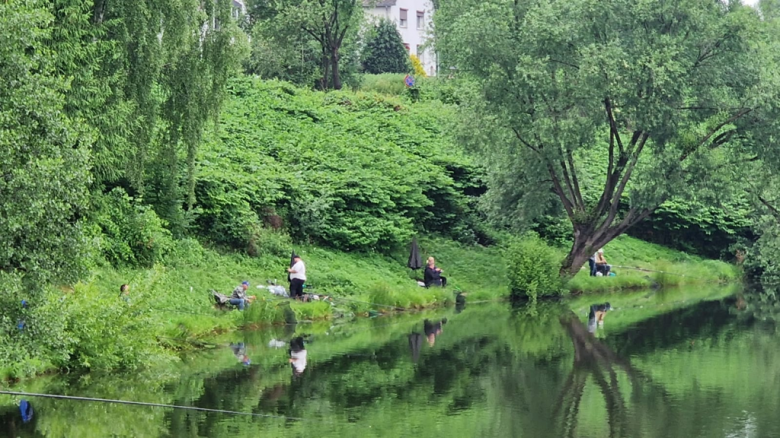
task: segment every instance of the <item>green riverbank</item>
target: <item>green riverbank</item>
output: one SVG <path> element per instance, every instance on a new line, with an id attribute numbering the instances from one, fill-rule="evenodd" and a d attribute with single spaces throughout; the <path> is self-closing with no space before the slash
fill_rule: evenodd
<path id="1" fill-rule="evenodd" d="M 604 249 L 607 260 L 613 267 L 614 277 L 590 277 L 586 264 L 577 275 L 567 283 L 567 289 L 571 292 L 595 292 L 702 284 L 723 283 L 733 283 L 741 280 L 742 276 L 741 270 L 735 265 L 721 261 L 706 259 L 623 235 L 610 242 Z"/>
<path id="2" fill-rule="evenodd" d="M 175 360 L 180 350 L 187 350 L 208 344 L 215 334 L 229 332 L 242 328 L 283 324 L 293 311 L 298 321 L 367 315 L 372 310 L 384 312 L 400 309 L 419 309 L 452 305 L 456 291 L 465 291 L 470 302 L 506 299 L 510 294 L 501 247 L 466 246 L 443 239 L 422 239 L 420 244 L 423 257 L 434 256 L 450 282 L 447 289 L 423 289 L 412 279 L 422 275 L 406 268 L 407 252 L 402 248 L 391 254 L 341 252 L 305 245 L 294 248 L 306 260 L 310 286 L 314 292 L 336 297 L 334 302 L 299 303 L 276 297 L 256 286 L 275 279 L 284 285 L 289 258 L 269 255 L 252 257 L 205 248 L 194 240 L 181 240 L 164 262 L 149 269 L 117 269 L 107 266 L 96 268 L 89 279 L 64 290 L 50 290 L 45 294 L 47 304 L 29 316 L 27 331 L 45 330 L 51 341 L 34 345 L 37 352 L 1 365 L 3 378 L 18 378 L 58 369 L 105 370 L 134 370 L 156 363 Z M 685 277 L 615 268 L 618 276 L 591 278 L 583 271 L 568 284 L 570 291 L 603 292 L 619 289 L 643 288 L 656 283 L 663 285 L 735 281 L 739 278 L 737 269 L 723 262 L 704 260 L 628 237 L 622 237 L 606 247 L 608 260 L 613 264 L 684 273 Z M 210 292 L 212 288 L 228 295 L 243 279 L 251 282 L 250 292 L 259 298 L 244 312 L 215 310 Z M 46 312 L 57 312 L 63 324 L 56 327 L 46 325 Z M 130 301 L 120 299 L 118 289 L 123 282 L 131 285 Z"/>

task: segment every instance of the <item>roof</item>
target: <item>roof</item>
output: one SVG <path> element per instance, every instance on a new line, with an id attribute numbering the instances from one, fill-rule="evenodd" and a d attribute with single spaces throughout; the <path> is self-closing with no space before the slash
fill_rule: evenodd
<path id="1" fill-rule="evenodd" d="M 363 6 L 366 7 L 382 7 L 395 6 L 397 2 L 397 0 L 363 0 Z"/>

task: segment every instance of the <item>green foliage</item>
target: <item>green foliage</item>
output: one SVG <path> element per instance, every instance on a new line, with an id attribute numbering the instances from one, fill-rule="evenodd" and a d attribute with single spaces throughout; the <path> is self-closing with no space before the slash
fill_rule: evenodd
<path id="1" fill-rule="evenodd" d="M 435 17 L 439 51 L 472 85 L 464 90 L 462 138 L 479 152 L 487 166 L 490 190 L 487 200 L 499 216 L 527 221 L 546 212 L 553 192 L 573 227 L 576 240 L 561 272 L 573 274 L 586 259 L 587 251 L 604 245 L 646 217 L 671 196 L 704 197 L 715 193 L 735 178 L 735 165 L 755 160 L 756 153 L 767 161 L 772 155 L 776 118 L 774 106 L 779 90 L 775 77 L 777 58 L 774 43 L 767 40 L 766 25 L 753 10 L 733 1 L 730 5 L 697 0 L 669 3 L 612 0 L 595 7 L 588 0 L 511 2 L 470 0 L 444 2 Z M 605 171 L 593 179 L 582 166 L 588 159 L 600 162 Z M 623 200 L 630 206 L 626 211 L 617 211 Z M 701 51 L 717 44 L 718 52 Z"/>
<path id="2" fill-rule="evenodd" d="M 55 68 L 56 55 L 46 45 L 52 33 L 53 19 L 44 2 L 26 0 L 0 4 L 0 73 L 5 85 L 0 88 L 0 174 L 0 268 L 5 272 L 20 271 L 29 283 L 74 281 L 84 275 L 89 256 L 89 245 L 84 232 L 83 215 L 87 206 L 87 186 L 90 182 L 88 145 L 91 139 L 78 122 L 70 120 L 64 112 L 69 83 Z"/>
<path id="3" fill-rule="evenodd" d="M 558 268 L 560 264 L 561 256 L 560 252 L 549 246 L 537 236 L 533 234 L 526 234 L 510 244 L 505 253 L 509 283 L 513 297 L 527 299 L 534 301 L 541 297 L 560 295 L 562 291 L 562 282 L 558 274 Z"/>
<path id="4" fill-rule="evenodd" d="M 405 243 L 421 227 L 430 232 L 451 233 L 466 241 L 474 241 L 476 234 L 468 232 L 477 222 L 469 198 L 479 193 L 478 169 L 452 145 L 444 130 L 450 108 L 437 102 L 408 106 L 402 101 L 381 96 L 342 92 L 325 94 L 299 89 L 283 83 L 242 79 L 231 83 L 232 98 L 227 105 L 218 130 L 200 156 L 199 177 L 196 188 L 199 212 L 196 222 L 202 234 L 238 246 L 246 239 L 247 231 L 263 226 L 284 225 L 295 238 L 346 250 L 386 250 Z"/>
<path id="5" fill-rule="evenodd" d="M 341 89 L 344 82 L 342 58 L 349 63 L 356 61 L 351 59 L 350 53 L 354 51 L 358 32 L 363 18 L 362 2 L 355 0 L 279 0 L 271 2 L 255 0 L 248 5 L 254 21 L 254 27 L 269 41 L 277 41 L 283 46 L 299 49 L 317 44 L 320 67 L 319 89 Z M 300 62 L 307 64 L 306 56 L 301 52 Z M 292 52 L 282 56 L 292 60 Z M 283 52 L 288 49 L 280 48 Z"/>
<path id="6" fill-rule="evenodd" d="M 165 227 L 164 223 L 149 206 L 132 199 L 122 188 L 116 188 L 104 195 L 95 195 L 93 199 L 95 214 L 93 222 L 100 227 L 102 238 L 100 248 L 107 261 L 116 266 L 134 266 L 151 267 L 154 263 L 162 261 L 163 257 L 173 248 L 173 242 L 171 234 Z"/>
<path id="7" fill-rule="evenodd" d="M 245 63 L 245 72 L 266 79 L 278 79 L 306 87 L 313 87 L 321 77 L 322 73 L 320 67 L 321 58 L 319 45 L 305 34 L 299 33 L 282 38 L 278 36 L 275 28 L 258 23 L 251 31 L 251 54 Z"/>
<path id="8" fill-rule="evenodd" d="M 382 94 L 396 96 L 402 96 L 406 94 L 406 86 L 404 82 L 405 74 L 386 73 L 375 75 L 369 74 L 363 75 L 359 90 L 365 92 Z"/>
<path id="9" fill-rule="evenodd" d="M 148 0 L 59 0 L 46 5 L 54 15 L 54 31 L 48 41 L 53 49 L 53 61 L 60 77 L 69 78 L 70 86 L 65 95 L 65 113 L 76 120 L 95 138 L 85 143 L 92 149 L 95 181 L 111 187 L 118 185 L 128 188 L 129 194 L 143 196 L 179 235 L 188 224 L 181 207 L 194 204 L 194 162 L 206 123 L 217 116 L 222 101 L 225 81 L 237 70 L 246 49 L 246 39 L 232 18 L 230 2 L 212 2 L 204 5 L 196 1 L 184 1 L 174 5 Z"/>
<path id="10" fill-rule="evenodd" d="M 406 73 L 410 71 L 411 67 L 408 53 L 404 45 L 401 37 L 394 23 L 387 19 L 382 19 L 376 25 L 372 31 L 368 33 L 362 55 L 362 65 L 365 72 L 372 74 L 395 73 Z"/>

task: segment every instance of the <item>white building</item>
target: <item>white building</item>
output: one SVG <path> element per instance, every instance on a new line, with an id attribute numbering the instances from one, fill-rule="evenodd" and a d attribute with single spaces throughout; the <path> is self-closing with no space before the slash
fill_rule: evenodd
<path id="1" fill-rule="evenodd" d="M 432 28 L 431 23 L 434 9 L 431 0 L 364 0 L 363 4 L 368 18 L 380 19 L 385 18 L 395 23 L 408 52 L 417 56 L 420 60 L 427 74 L 433 77 L 437 72 L 437 61 L 435 53 L 431 47 L 425 47 L 426 40 Z"/>
<path id="2" fill-rule="evenodd" d="M 243 0 L 232 0 L 232 13 L 233 17 L 237 19 L 246 14 L 247 11 L 245 1 Z"/>

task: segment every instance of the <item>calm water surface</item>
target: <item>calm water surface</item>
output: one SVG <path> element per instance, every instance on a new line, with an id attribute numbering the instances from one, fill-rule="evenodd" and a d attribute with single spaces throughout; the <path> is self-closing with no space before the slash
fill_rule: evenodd
<path id="1" fill-rule="evenodd" d="M 780 337 L 775 326 L 751 318 L 751 304 L 729 291 L 712 289 L 629 293 L 584 297 L 562 303 L 513 308 L 507 304 L 474 305 L 432 313 L 340 323 L 308 324 L 240 334 L 219 340 L 216 347 L 159 370 L 127 376 L 60 376 L 33 380 L 16 386 L 14 390 L 138 401 L 259 414 L 254 416 L 188 410 L 28 397 L 34 408 L 33 421 L 22 423 L 17 405 L 19 398 L 0 396 L 0 437 L 352 437 L 780 437 Z M 588 306 L 608 300 L 615 309 L 606 315 L 603 326 L 588 327 Z"/>

